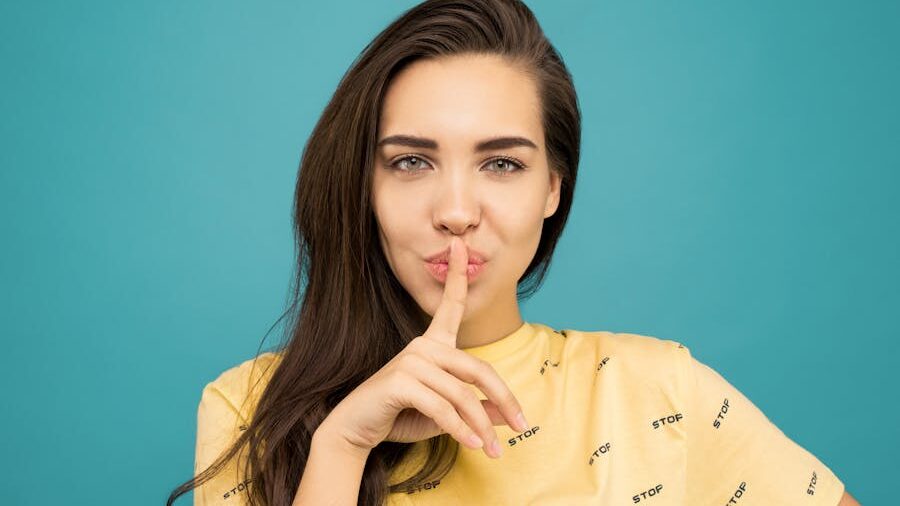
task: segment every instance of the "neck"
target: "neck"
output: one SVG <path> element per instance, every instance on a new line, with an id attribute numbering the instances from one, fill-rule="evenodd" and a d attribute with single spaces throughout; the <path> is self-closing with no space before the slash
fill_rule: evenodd
<path id="1" fill-rule="evenodd" d="M 457 335 L 457 348 L 463 349 L 486 345 L 499 340 L 517 330 L 524 322 L 521 315 L 514 291 L 511 300 L 497 301 L 484 305 L 480 312 L 468 315 L 461 323 Z"/>

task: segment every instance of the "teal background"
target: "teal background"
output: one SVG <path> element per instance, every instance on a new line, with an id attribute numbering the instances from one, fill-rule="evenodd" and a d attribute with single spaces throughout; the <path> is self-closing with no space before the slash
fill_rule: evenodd
<path id="1" fill-rule="evenodd" d="M 260 2 L 155 0 L 123 2 L 3 2 L 0 6 L 0 241 L 0 314 L 4 349 L 0 379 L 4 386 L 3 504 L 162 504 L 172 488 L 192 474 L 197 405 L 202 388 L 222 371 L 252 356 L 283 308 L 293 265 L 289 206 L 301 148 L 341 76 L 364 45 L 412 2 Z M 583 156 L 573 212 L 549 278 L 540 292 L 522 306 L 526 319 L 564 328 L 625 331 L 679 340 L 753 400 L 783 431 L 826 463 L 863 504 L 887 504 L 893 489 L 881 483 L 898 472 L 897 388 L 898 236 L 900 8 L 896 2 L 553 1 L 528 1 L 573 73 L 583 113 Z"/>

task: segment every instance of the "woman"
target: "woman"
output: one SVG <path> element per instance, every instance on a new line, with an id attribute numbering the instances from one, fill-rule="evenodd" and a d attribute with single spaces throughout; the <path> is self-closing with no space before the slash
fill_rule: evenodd
<path id="1" fill-rule="evenodd" d="M 700 505 L 855 504 L 828 467 L 784 435 L 743 395 L 676 341 L 635 334 L 562 330 L 522 320 L 517 302 L 540 286 L 571 207 L 579 158 L 580 114 L 571 77 L 528 8 L 518 1 L 438 1 L 416 5 L 377 36 L 345 75 L 311 135 L 303 154 L 296 188 L 294 218 L 298 255 L 293 305 L 288 309 L 290 338 L 285 346 L 229 369 L 204 389 L 198 412 L 196 478 L 176 489 L 169 501 L 194 487 L 195 504 L 603 504 Z"/>

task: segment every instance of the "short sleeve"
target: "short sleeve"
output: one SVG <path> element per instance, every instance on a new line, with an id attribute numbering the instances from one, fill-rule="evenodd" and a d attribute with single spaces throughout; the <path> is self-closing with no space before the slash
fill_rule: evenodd
<path id="1" fill-rule="evenodd" d="M 203 390 L 197 413 L 197 435 L 195 459 L 195 476 L 202 472 L 230 447 L 239 436 L 240 432 L 246 428 L 237 408 L 215 384 L 208 384 Z M 237 461 L 233 457 L 220 472 L 193 490 L 195 506 L 233 506 L 244 505 L 249 483 L 238 475 Z"/>
<path id="2" fill-rule="evenodd" d="M 229 449 L 246 429 L 260 395 L 280 361 L 280 355 L 268 352 L 225 371 L 203 389 L 197 412 L 197 435 L 195 453 L 195 476 L 204 471 Z M 242 506 L 246 504 L 251 480 L 245 476 L 247 448 L 242 448 L 217 474 L 193 490 L 195 506 Z"/>
<path id="3" fill-rule="evenodd" d="M 844 492 L 844 484 L 822 461 L 788 437 L 763 414 L 751 401 L 713 369 L 694 358 L 686 346 L 679 345 L 680 361 L 685 379 L 685 420 L 687 424 L 687 505 L 738 504 L 742 506 L 794 505 L 837 506 Z"/>

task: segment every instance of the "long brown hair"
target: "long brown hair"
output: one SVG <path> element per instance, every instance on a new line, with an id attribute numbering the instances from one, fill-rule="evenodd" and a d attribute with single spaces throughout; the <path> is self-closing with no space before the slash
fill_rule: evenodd
<path id="1" fill-rule="evenodd" d="M 580 150 L 581 118 L 572 79 L 559 54 L 547 39 L 530 9 L 519 0 L 427 0 L 402 14 L 368 44 L 347 71 L 314 128 L 303 151 L 295 189 L 293 216 L 296 260 L 290 304 L 280 320 L 287 316 L 281 362 L 264 388 L 246 430 L 210 467 L 173 491 L 167 504 L 211 478 L 240 450 L 248 448 L 249 504 L 289 505 L 297 490 L 308 458 L 312 434 L 337 403 L 426 330 L 429 318 L 395 277 L 381 249 L 370 196 L 378 122 L 383 97 L 390 80 L 400 69 L 418 59 L 463 54 L 494 54 L 521 69 L 537 83 L 541 106 L 541 117 L 549 166 L 561 176 L 560 200 L 556 213 L 545 219 L 537 252 L 518 283 L 517 298 L 529 298 L 541 285 L 571 208 Z M 383 505 L 387 493 L 398 492 L 444 476 L 455 462 L 459 444 L 447 433 L 427 440 L 427 459 L 417 473 L 401 483 L 388 485 L 391 470 L 407 455 L 413 443 L 382 442 L 370 452 L 360 484 L 359 505 Z"/>

